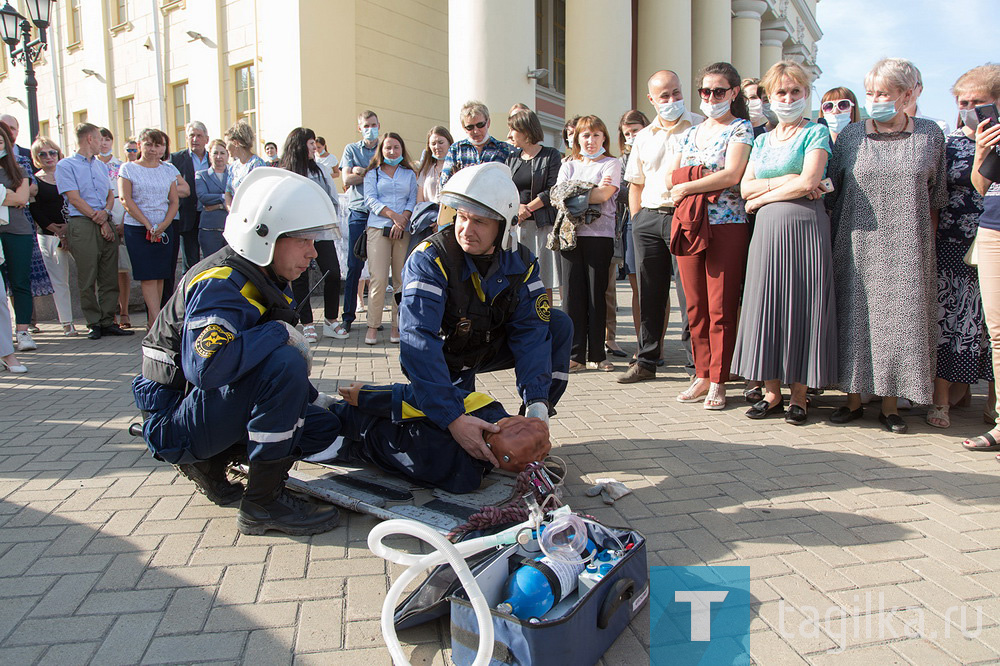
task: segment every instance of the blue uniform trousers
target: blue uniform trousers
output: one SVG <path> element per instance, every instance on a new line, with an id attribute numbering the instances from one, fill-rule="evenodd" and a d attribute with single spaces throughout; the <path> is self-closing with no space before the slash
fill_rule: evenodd
<path id="1" fill-rule="evenodd" d="M 567 388 L 570 357 L 572 343 L 573 325 L 568 315 L 563 311 L 552 308 L 550 312 L 549 330 L 552 358 L 551 362 L 552 378 L 548 400 L 551 407 L 555 406 Z M 515 357 L 509 346 L 505 344 L 493 358 L 487 360 L 480 366 L 452 374 L 452 380 L 457 387 L 470 392 L 475 391 L 476 374 L 515 368 Z"/>
<path id="2" fill-rule="evenodd" d="M 232 384 L 215 389 L 203 390 L 193 386 L 186 396 L 140 377 L 133 382 L 137 405 L 151 414 L 144 424 L 144 436 L 151 451 L 167 462 L 178 464 L 206 460 L 242 442 L 247 443 L 249 460 L 271 461 L 291 457 L 301 458 L 325 450 L 340 432 L 340 421 L 329 411 L 309 404 L 317 395 L 308 378 L 305 361 L 295 348 L 283 345 L 273 352 L 249 373 Z"/>

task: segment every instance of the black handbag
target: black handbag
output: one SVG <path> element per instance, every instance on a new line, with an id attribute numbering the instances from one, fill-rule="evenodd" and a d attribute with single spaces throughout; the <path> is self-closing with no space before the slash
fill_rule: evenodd
<path id="1" fill-rule="evenodd" d="M 355 257 L 362 261 L 367 261 L 368 256 L 367 249 L 367 228 L 364 233 L 361 234 L 353 246 L 352 251 Z"/>

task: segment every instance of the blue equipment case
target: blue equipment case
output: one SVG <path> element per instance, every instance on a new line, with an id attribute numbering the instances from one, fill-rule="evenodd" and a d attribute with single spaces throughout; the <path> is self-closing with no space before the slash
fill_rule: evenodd
<path id="1" fill-rule="evenodd" d="M 491 666 L 547 666 L 570 664 L 582 666 L 596 663 L 645 604 L 649 595 L 646 541 L 637 531 L 621 528 L 605 528 L 624 542 L 628 539 L 634 544 L 606 575 L 582 597 L 575 592 L 545 615 L 559 616 L 530 623 L 494 609 L 503 599 L 503 586 L 511 572 L 519 566 L 523 558 L 532 558 L 538 554 L 515 544 L 498 550 L 487 559 L 476 564 L 472 570 L 490 606 L 495 635 Z M 474 661 L 479 642 L 478 623 L 465 589 L 459 588 L 450 595 L 452 659 L 457 666 L 466 666 Z M 597 544 L 592 526 L 588 525 L 591 537 Z"/>

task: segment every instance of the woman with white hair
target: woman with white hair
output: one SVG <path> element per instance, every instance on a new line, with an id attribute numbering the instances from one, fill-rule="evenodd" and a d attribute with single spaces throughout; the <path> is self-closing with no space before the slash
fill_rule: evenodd
<path id="1" fill-rule="evenodd" d="M 862 393 L 882 396 L 880 422 L 892 433 L 905 433 L 908 427 L 898 413 L 897 400 L 900 396 L 919 404 L 931 404 L 938 333 L 937 279 L 934 240 L 939 211 L 948 204 L 944 135 L 933 121 L 911 117 L 904 111 L 915 93 L 917 81 L 909 61 L 893 58 L 879 60 L 865 78 L 866 108 L 870 119 L 846 126 L 837 138 L 828 172 L 835 187 L 832 195 L 833 255 L 837 306 L 839 378 L 849 400 L 830 416 L 833 423 L 846 423 L 863 416 Z"/>

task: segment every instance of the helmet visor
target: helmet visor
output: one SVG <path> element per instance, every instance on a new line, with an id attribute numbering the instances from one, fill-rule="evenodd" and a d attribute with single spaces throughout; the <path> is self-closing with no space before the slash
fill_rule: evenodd
<path id="1" fill-rule="evenodd" d="M 440 195 L 440 203 L 445 206 L 464 211 L 480 217 L 503 221 L 504 217 L 495 211 L 463 195 L 451 192 L 442 192 Z"/>
<path id="2" fill-rule="evenodd" d="M 294 238 L 302 238 L 312 240 L 322 240 L 335 227 L 333 222 L 328 224 L 320 225 L 303 229 L 282 233 L 280 236 Z"/>

